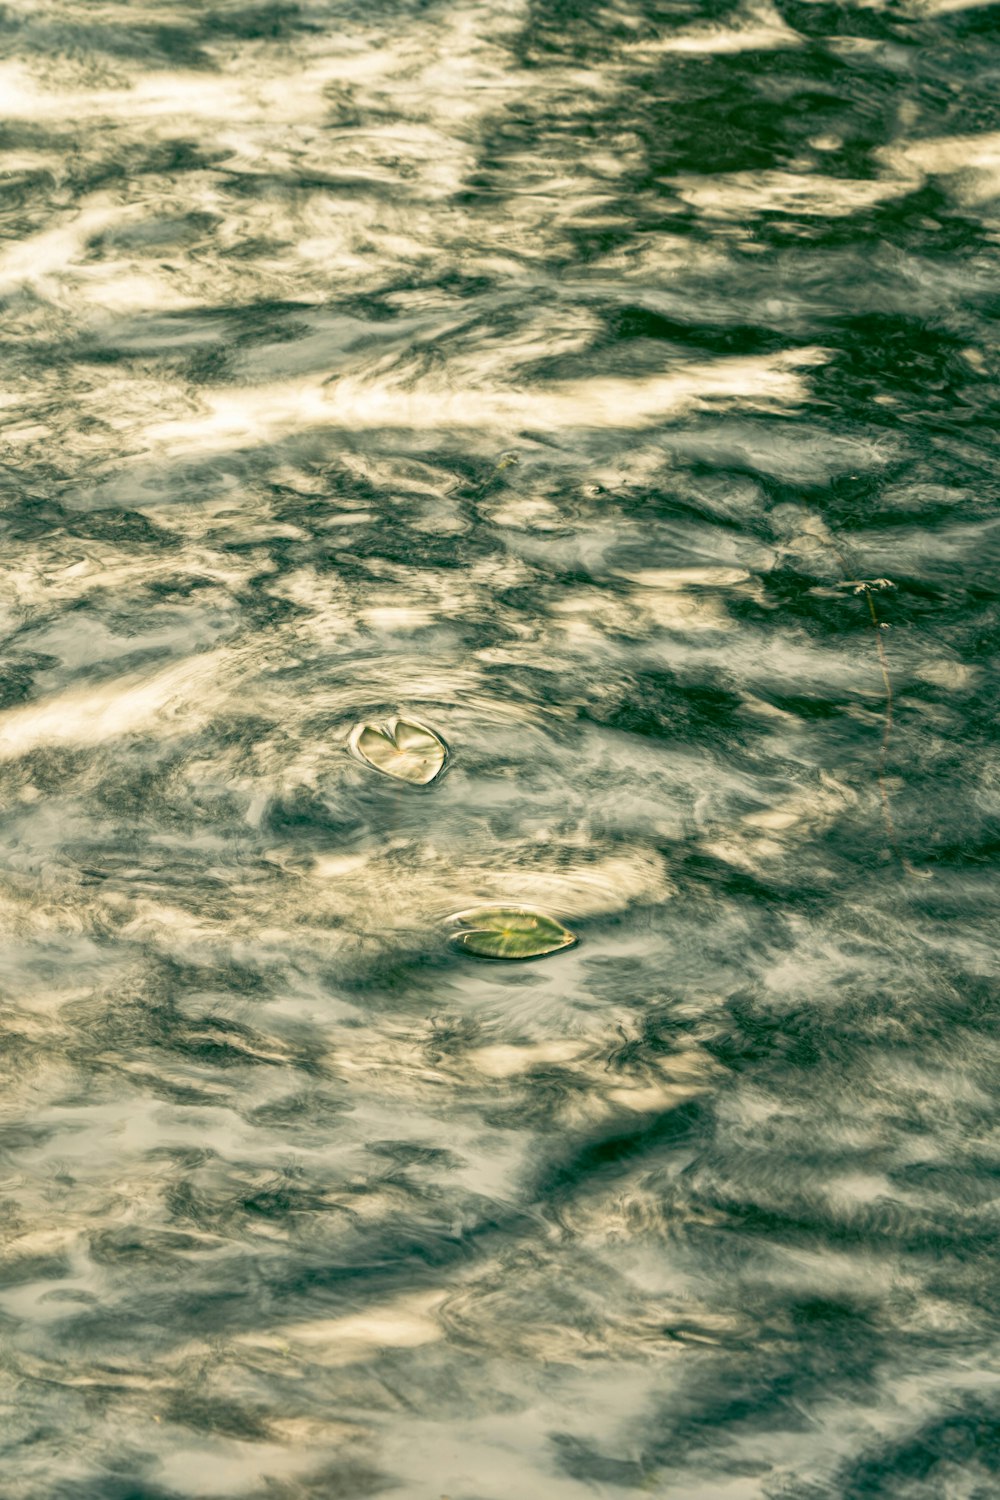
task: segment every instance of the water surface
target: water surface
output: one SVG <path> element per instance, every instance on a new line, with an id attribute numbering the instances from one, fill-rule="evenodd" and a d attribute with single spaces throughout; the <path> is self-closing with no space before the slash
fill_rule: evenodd
<path id="1" fill-rule="evenodd" d="M 963 0 L 733 3 L 543 0 L 304 0 L 304 4 L 14 0 L 3 9 L 0 109 L 3 484 L 0 691 L 2 1146 L 0 1317 L 3 1500 L 329 1500 L 387 1493 L 419 1500 L 866 1500 L 986 1500 L 1000 1484 L 997 1285 L 998 524 L 996 334 L 1000 272 L 1000 15 Z M 538 904 L 572 929 L 577 946 L 530 964 L 480 962 L 447 944 L 447 916 L 492 902 Z M 428 788 L 396 784 L 346 753 L 354 724 L 399 713 L 433 726 L 450 750 L 444 775 Z"/>

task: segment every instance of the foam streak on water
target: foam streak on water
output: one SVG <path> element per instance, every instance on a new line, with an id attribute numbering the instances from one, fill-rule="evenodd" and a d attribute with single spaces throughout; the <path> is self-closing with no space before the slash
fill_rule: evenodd
<path id="1" fill-rule="evenodd" d="M 998 1486 L 996 1209 L 998 688 L 997 288 L 1000 283 L 1000 26 L 996 6 L 964 0 L 571 3 L 567 0 L 10 1 L 0 25 L 0 575 L 0 1490 L 4 1500 L 316 1500 L 393 1493 L 415 1500 L 868 1500 L 985 1500 Z M 548 912 L 579 941 L 527 964 L 483 963 L 450 941 L 448 917 L 490 907 Z M 430 785 L 402 783 L 348 752 L 352 728 L 396 717 L 431 727 L 448 756 Z"/>

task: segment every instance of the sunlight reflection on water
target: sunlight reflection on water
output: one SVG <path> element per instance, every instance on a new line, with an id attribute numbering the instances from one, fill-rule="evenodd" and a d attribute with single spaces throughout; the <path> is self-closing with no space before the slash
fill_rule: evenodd
<path id="1" fill-rule="evenodd" d="M 15 4 L 0 61 L 3 325 L 0 730 L 4 1243 L 0 1247 L 4 1500 L 327 1499 L 395 1491 L 418 1500 L 656 1496 L 721 1500 L 983 1497 L 996 1485 L 994 1205 L 996 750 L 996 516 L 997 38 L 991 7 L 945 0 L 858 4 L 416 3 Z M 486 905 L 541 907 L 580 941 L 525 965 L 478 962 L 449 944 L 449 916 Z M 448 748 L 447 774 L 407 786 L 349 754 L 352 729 L 401 716 L 430 726 Z"/>

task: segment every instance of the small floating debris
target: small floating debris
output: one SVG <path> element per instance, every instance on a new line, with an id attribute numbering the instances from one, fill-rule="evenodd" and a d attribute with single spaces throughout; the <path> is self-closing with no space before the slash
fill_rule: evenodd
<path id="1" fill-rule="evenodd" d="M 484 958 L 514 960 L 544 956 L 575 944 L 578 939 L 556 919 L 543 912 L 524 907 L 486 906 L 457 913 L 449 920 L 456 929 L 451 941 L 463 950 Z"/>
<path id="2" fill-rule="evenodd" d="M 383 723 L 362 722 L 350 733 L 349 748 L 355 756 L 374 769 L 395 779 L 418 785 L 427 785 L 439 776 L 447 760 L 447 747 L 441 738 L 427 726 L 401 716 L 394 716 Z"/>

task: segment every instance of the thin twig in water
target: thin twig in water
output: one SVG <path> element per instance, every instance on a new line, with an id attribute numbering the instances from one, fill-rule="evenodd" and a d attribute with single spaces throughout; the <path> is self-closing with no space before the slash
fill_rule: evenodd
<path id="1" fill-rule="evenodd" d="M 888 578 L 879 578 L 870 580 L 849 580 L 845 586 L 851 587 L 856 595 L 865 595 L 873 628 L 875 633 L 879 664 L 885 691 L 885 705 L 877 777 L 886 835 L 891 849 L 905 874 L 919 878 L 929 878 L 929 873 L 916 870 L 904 854 L 899 842 L 893 817 L 886 776 L 889 749 L 894 721 L 894 696 L 883 632 L 890 627 L 879 619 L 874 598 L 875 592 L 896 587 Z"/>
<path id="2" fill-rule="evenodd" d="M 855 595 L 864 595 L 867 601 L 872 625 L 875 632 L 879 663 L 885 691 L 885 707 L 877 777 L 885 830 L 891 850 L 905 874 L 918 878 L 930 878 L 930 872 L 917 871 L 903 852 L 899 842 L 892 813 L 886 774 L 890 741 L 894 722 L 894 696 L 882 632 L 890 627 L 879 618 L 874 599 L 874 593 L 895 589 L 896 585 L 887 577 L 878 577 L 873 579 L 844 579 L 839 587 L 850 588 Z M 849 566 L 845 553 L 834 537 L 830 534 L 829 542 L 846 574 Z"/>

